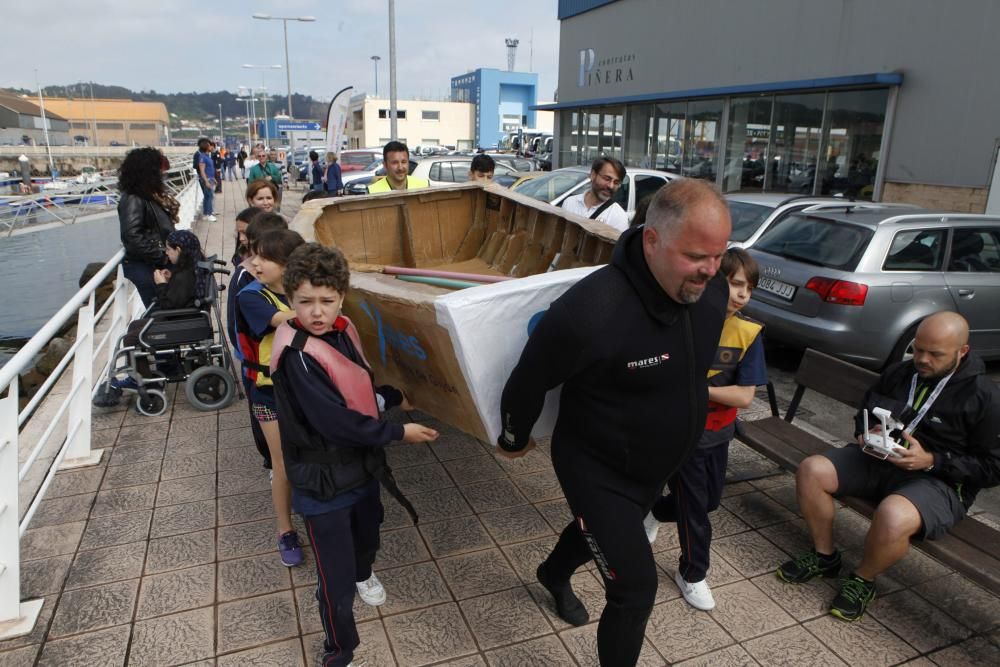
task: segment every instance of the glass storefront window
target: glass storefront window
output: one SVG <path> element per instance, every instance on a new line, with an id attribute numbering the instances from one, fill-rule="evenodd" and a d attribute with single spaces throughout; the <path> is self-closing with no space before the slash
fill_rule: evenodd
<path id="1" fill-rule="evenodd" d="M 725 165 L 722 192 L 761 191 L 764 187 L 765 166 L 770 158 L 769 153 L 771 130 L 772 98 L 769 96 L 756 98 L 733 98 L 730 107 Z"/>
<path id="2" fill-rule="evenodd" d="M 598 153 L 590 157 L 591 161 L 600 155 L 604 155 L 621 159 L 622 155 L 623 127 L 624 116 L 622 107 L 610 107 L 602 110 L 600 119 L 598 149 Z"/>
<path id="3" fill-rule="evenodd" d="M 665 103 L 656 105 L 652 136 L 655 136 L 655 149 L 652 154 L 652 167 L 658 169 L 680 174 L 682 163 L 685 121 L 687 102 L 676 103 Z"/>
<path id="4" fill-rule="evenodd" d="M 812 194 L 820 149 L 825 93 L 781 95 L 775 97 L 771 153 L 764 185 L 765 191 Z"/>
<path id="5" fill-rule="evenodd" d="M 599 155 L 600 121 L 600 113 L 587 113 L 582 117 L 581 133 L 583 138 L 581 155 L 578 164 L 588 164 Z"/>
<path id="6" fill-rule="evenodd" d="M 579 123 L 581 114 L 576 111 L 562 111 L 560 117 L 560 122 L 558 148 L 558 163 L 559 167 L 570 166 L 578 164 L 580 145 Z"/>
<path id="7" fill-rule="evenodd" d="M 630 168 L 651 168 L 719 182 L 724 192 L 785 192 L 793 194 L 840 194 L 861 199 L 872 199 L 889 89 L 878 89 L 747 96 L 593 108 L 562 112 L 559 149 L 561 166 L 588 164 L 600 154 L 618 157 Z M 727 144 L 720 147 L 722 113 L 728 103 Z"/>
<path id="8" fill-rule="evenodd" d="M 717 165 L 719 160 L 718 139 L 724 100 L 720 99 L 692 101 L 688 103 L 686 119 L 682 174 L 687 177 L 700 178 L 715 181 Z"/>
<path id="9" fill-rule="evenodd" d="M 848 197 L 871 200 L 873 195 L 873 187 L 878 166 L 889 89 L 832 92 L 828 95 L 827 126 L 824 131 L 823 158 L 817 166 L 819 172 L 817 188 L 824 195 L 843 194 Z"/>
<path id="10" fill-rule="evenodd" d="M 630 105 L 627 110 L 627 135 L 623 163 L 628 167 L 649 168 L 652 164 L 652 156 L 655 152 L 655 136 L 653 130 L 653 123 L 654 105 Z"/>

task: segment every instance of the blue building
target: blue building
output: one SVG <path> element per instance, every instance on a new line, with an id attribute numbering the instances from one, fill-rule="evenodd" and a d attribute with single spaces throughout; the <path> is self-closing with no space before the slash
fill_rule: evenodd
<path id="1" fill-rule="evenodd" d="M 474 145 L 485 148 L 493 147 L 507 134 L 522 128 L 534 128 L 536 123 L 536 113 L 532 108 L 537 102 L 538 74 L 532 73 L 503 71 L 489 68 L 482 68 L 451 78 L 451 101 L 473 103 L 475 107 L 474 118 Z"/>

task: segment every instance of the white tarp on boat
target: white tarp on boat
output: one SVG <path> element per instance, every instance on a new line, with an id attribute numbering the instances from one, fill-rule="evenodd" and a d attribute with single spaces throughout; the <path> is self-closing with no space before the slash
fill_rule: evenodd
<path id="1" fill-rule="evenodd" d="M 600 267 L 590 266 L 544 273 L 512 281 L 456 291 L 434 299 L 438 324 L 449 332 L 460 367 L 480 417 L 492 443 L 496 443 L 500 430 L 500 399 L 505 382 L 518 361 L 529 334 L 529 329 L 553 301 L 579 280 Z M 559 387 L 548 393 L 543 411 L 532 432 L 536 438 L 552 434 L 558 407 Z"/>

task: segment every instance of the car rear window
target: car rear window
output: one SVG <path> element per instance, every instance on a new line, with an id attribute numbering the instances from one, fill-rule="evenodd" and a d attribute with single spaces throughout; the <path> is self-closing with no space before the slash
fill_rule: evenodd
<path id="1" fill-rule="evenodd" d="M 353 166 L 365 166 L 371 164 L 374 158 L 374 154 L 370 153 L 344 153 L 341 158 L 342 163 Z"/>
<path id="2" fill-rule="evenodd" d="M 856 267 L 873 234 L 872 230 L 857 225 L 800 214 L 793 214 L 767 229 L 753 247 L 757 249 L 786 258 L 818 266 L 848 271 Z"/>
<path id="3" fill-rule="evenodd" d="M 752 236 L 774 209 L 768 206 L 730 200 L 729 205 L 732 222 L 732 228 L 730 240 L 740 242 L 745 241 Z"/>
<path id="4" fill-rule="evenodd" d="M 517 189 L 518 193 L 546 202 L 550 202 L 588 178 L 588 174 L 584 172 L 573 171 L 571 172 L 552 172 L 546 175 L 523 182 Z"/>

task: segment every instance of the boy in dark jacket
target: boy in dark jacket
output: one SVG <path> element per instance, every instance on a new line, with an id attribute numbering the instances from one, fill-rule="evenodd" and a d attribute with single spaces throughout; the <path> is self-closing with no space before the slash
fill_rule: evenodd
<path id="1" fill-rule="evenodd" d="M 415 423 L 402 424 L 379 420 L 379 410 L 399 405 L 406 411 L 413 408 L 401 392 L 389 386 L 375 387 L 354 325 L 339 312 L 350 281 L 347 262 L 340 251 L 312 243 L 298 247 L 289 258 L 283 278 L 284 289 L 297 316 L 276 330 L 270 365 L 277 400 L 285 470 L 293 489 L 293 508 L 304 517 L 318 572 L 317 599 L 326 636 L 324 667 L 348 666 L 360 641 L 354 624 L 353 603 L 355 590 L 371 606 L 385 603 L 385 591 L 372 569 L 379 543 L 379 528 L 383 514 L 379 493 L 379 481 L 416 517 L 409 503 L 402 497 L 385 462 L 385 446 L 396 440 L 411 443 L 432 441 L 439 435 L 434 429 Z"/>

